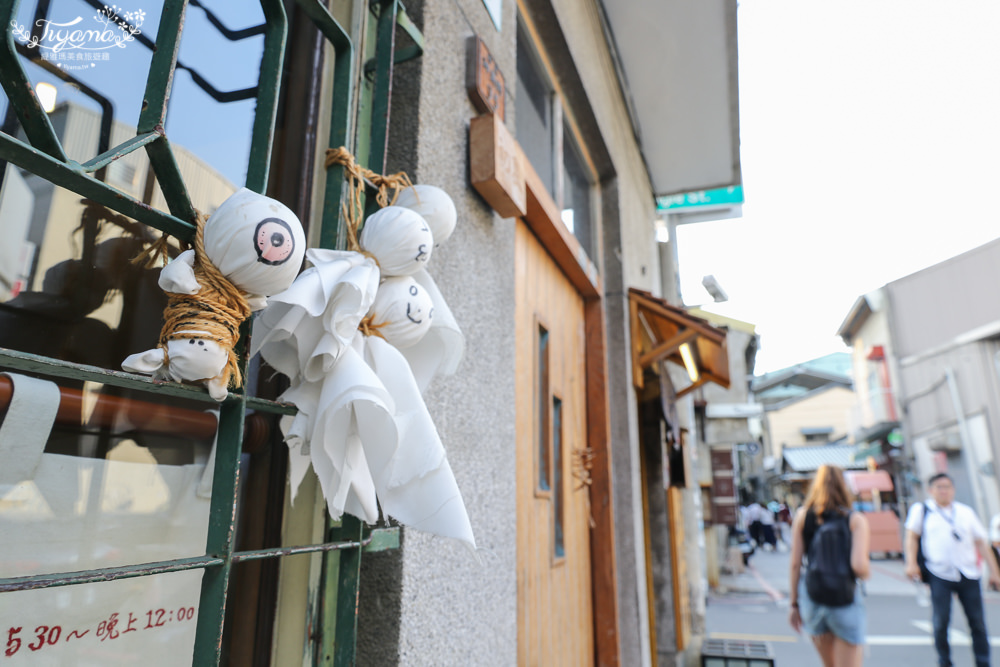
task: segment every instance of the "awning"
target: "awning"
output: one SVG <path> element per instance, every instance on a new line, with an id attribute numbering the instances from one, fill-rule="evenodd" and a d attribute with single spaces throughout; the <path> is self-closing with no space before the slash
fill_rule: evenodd
<path id="1" fill-rule="evenodd" d="M 887 492 L 893 491 L 894 487 L 891 477 L 886 470 L 877 470 L 875 471 L 849 471 L 845 472 L 845 477 L 853 493 L 857 495 L 863 493 L 872 491 Z"/>
<path id="2" fill-rule="evenodd" d="M 813 473 L 823 464 L 835 465 L 845 470 L 851 469 L 863 470 L 866 464 L 864 460 L 854 461 L 853 456 L 856 446 L 844 444 L 828 444 L 816 446 L 798 446 L 784 447 L 782 452 L 786 470 L 801 473 Z"/>
<path id="3" fill-rule="evenodd" d="M 713 326 L 706 321 L 692 316 L 682 309 L 675 307 L 645 291 L 629 288 L 629 294 L 633 382 L 636 388 L 643 388 L 643 370 L 662 361 L 670 361 L 687 369 L 692 384 L 677 391 L 678 398 L 709 381 L 726 388 L 730 386 L 730 381 L 726 331 Z"/>
<path id="4" fill-rule="evenodd" d="M 742 181 L 740 156 L 737 17 L 737 0 L 600 0 L 601 14 L 608 27 L 610 43 L 622 91 L 656 196 L 740 185 Z M 684 103 L 670 103 L 680 98 Z"/>

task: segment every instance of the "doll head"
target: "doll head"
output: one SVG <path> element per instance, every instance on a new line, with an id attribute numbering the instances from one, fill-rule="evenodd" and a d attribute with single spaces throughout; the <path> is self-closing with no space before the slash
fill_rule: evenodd
<path id="1" fill-rule="evenodd" d="M 204 231 L 205 250 L 212 263 L 237 287 L 248 294 L 267 296 L 275 294 L 288 288 L 300 270 L 305 251 L 305 236 L 300 222 L 291 210 L 275 200 L 242 188 L 228 198 L 207 220 Z"/>

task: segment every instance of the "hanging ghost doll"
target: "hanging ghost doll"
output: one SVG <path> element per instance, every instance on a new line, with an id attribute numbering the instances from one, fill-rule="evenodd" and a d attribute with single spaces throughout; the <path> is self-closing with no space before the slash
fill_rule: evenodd
<path id="1" fill-rule="evenodd" d="M 232 195 L 205 221 L 200 219 L 194 248 L 183 252 L 161 271 L 158 284 L 168 295 L 168 304 L 164 312 L 164 325 L 156 348 L 128 356 L 122 363 L 123 370 L 154 375 L 158 379 L 205 384 L 213 400 L 222 401 L 227 397 L 229 386 L 241 384 L 237 358 L 233 349 L 239 337 L 239 327 L 251 312 L 265 307 L 269 296 L 287 289 L 299 272 L 305 251 L 305 238 L 301 224 L 293 212 L 277 201 L 243 188 Z"/>
<path id="2" fill-rule="evenodd" d="M 386 196 L 379 199 L 382 208 L 369 216 L 359 234 L 348 215 L 349 251 L 309 249 L 306 258 L 311 265 L 285 292 L 275 295 L 266 309 L 256 318 L 252 345 L 272 367 L 289 376 L 291 386 L 280 398 L 297 406 L 297 415 L 283 419 L 282 426 L 289 449 L 292 497 L 311 466 L 316 473 L 332 517 L 347 512 L 371 524 L 378 520 L 379 510 L 411 528 L 460 540 L 474 549 L 475 543 L 469 518 L 442 443 L 420 393 L 435 374 L 454 371 L 465 347 L 462 334 L 425 268 L 438 241 L 437 229 L 445 239 L 455 226 L 455 208 L 449 197 L 437 187 L 407 184 L 391 206 Z M 364 174 L 377 184 L 378 175 Z"/>

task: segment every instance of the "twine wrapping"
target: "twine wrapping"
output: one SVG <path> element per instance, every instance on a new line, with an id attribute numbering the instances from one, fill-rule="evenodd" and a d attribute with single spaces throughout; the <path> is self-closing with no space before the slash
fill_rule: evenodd
<path id="1" fill-rule="evenodd" d="M 325 168 L 337 165 L 344 167 L 348 190 L 348 196 L 342 208 L 347 227 L 348 249 L 371 258 L 378 265 L 377 259 L 370 253 L 361 248 L 358 239 L 358 235 L 364 211 L 362 199 L 366 182 L 370 183 L 377 189 L 376 202 L 383 208 L 393 205 L 402 191 L 413 186 L 412 182 L 405 172 L 384 176 L 363 167 L 359 165 L 352 154 L 344 147 L 326 149 Z M 377 324 L 373 322 L 375 314 L 371 314 L 361 320 L 358 328 L 366 336 L 376 335 L 384 339 L 383 335 L 377 330 L 387 322 Z"/>
<path id="2" fill-rule="evenodd" d="M 385 340 L 385 336 L 378 330 L 385 326 L 389 322 L 375 323 L 374 321 L 375 313 L 370 313 L 360 321 L 358 328 L 364 336 L 377 336 Z"/>
<path id="3" fill-rule="evenodd" d="M 172 340 L 191 339 L 213 340 L 228 352 L 228 361 L 220 376 L 225 382 L 224 386 L 241 386 L 242 379 L 237 356 L 234 349 L 239 339 L 240 326 L 252 313 L 245 294 L 229 281 L 208 258 L 204 246 L 204 228 L 207 216 L 199 212 L 197 218 L 197 231 L 195 241 L 195 258 L 193 270 L 201 289 L 194 295 L 167 292 L 168 303 L 164 311 L 164 325 L 161 330 L 158 347 L 163 349 L 165 357 L 164 364 L 168 364 L 167 343 Z M 207 380 L 211 378 L 202 378 L 194 381 Z"/>
<path id="4" fill-rule="evenodd" d="M 359 246 L 358 235 L 364 211 L 362 201 L 366 180 L 377 190 L 376 201 L 382 208 L 393 205 L 402 191 L 412 187 L 412 182 L 405 172 L 388 175 L 381 175 L 359 165 L 352 154 L 344 147 L 326 149 L 325 168 L 337 165 L 344 167 L 348 188 L 348 196 L 343 205 L 343 212 L 347 225 L 349 250 L 366 253 Z"/>

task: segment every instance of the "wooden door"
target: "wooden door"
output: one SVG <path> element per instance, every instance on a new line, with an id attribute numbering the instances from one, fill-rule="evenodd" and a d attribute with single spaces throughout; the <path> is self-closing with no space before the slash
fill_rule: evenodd
<path id="1" fill-rule="evenodd" d="M 517 452 L 518 665 L 594 665 L 591 569 L 589 488 L 585 483 L 584 460 L 587 454 L 584 312 L 584 301 L 524 223 L 517 221 L 516 246 Z"/>

